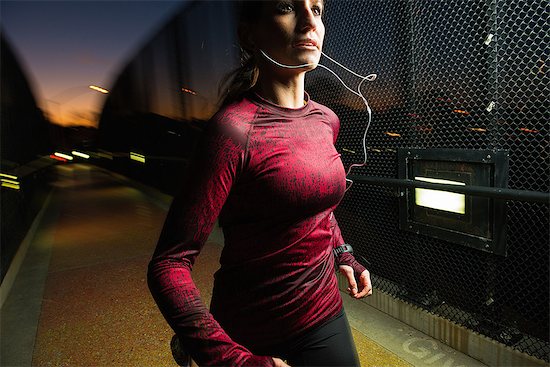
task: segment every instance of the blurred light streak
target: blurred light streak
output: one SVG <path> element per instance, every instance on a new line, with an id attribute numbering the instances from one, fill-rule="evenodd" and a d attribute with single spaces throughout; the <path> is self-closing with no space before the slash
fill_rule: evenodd
<path id="1" fill-rule="evenodd" d="M 109 91 L 105 89 L 94 85 L 90 85 L 89 88 L 93 90 L 97 91 L 104 94 L 108 94 L 109 92 Z"/>
<path id="2" fill-rule="evenodd" d="M 18 178 L 18 177 L 13 175 L 2 173 L 0 173 L 0 177 L 4 177 L 10 179 L 17 180 Z"/>
<path id="3" fill-rule="evenodd" d="M 197 93 L 191 90 L 186 88 L 182 88 L 182 91 L 193 95 L 197 95 Z"/>
<path id="4" fill-rule="evenodd" d="M 14 184 L 7 182 L 2 181 L 1 186 L 4 187 L 10 188 L 16 190 L 20 190 L 20 185 L 18 184 Z"/>
<path id="5" fill-rule="evenodd" d="M 49 157 L 56 160 L 64 162 L 67 162 L 67 160 L 63 158 L 57 156 L 53 154 L 52 153 Z"/>
<path id="6" fill-rule="evenodd" d="M 345 148 L 342 148 L 343 151 L 350 153 L 355 154 L 355 151 Z"/>
<path id="7" fill-rule="evenodd" d="M 539 133 L 539 131 L 534 129 L 530 129 L 522 127 L 522 128 L 519 129 L 522 131 L 528 133 Z"/>
<path id="8" fill-rule="evenodd" d="M 130 158 L 133 160 L 143 163 L 145 163 L 145 156 L 137 153 L 131 152 L 130 153 Z"/>
<path id="9" fill-rule="evenodd" d="M 488 130 L 484 128 L 470 128 L 470 130 L 477 132 L 485 132 Z"/>
<path id="10" fill-rule="evenodd" d="M 55 156 L 66 159 L 67 160 L 73 160 L 73 157 L 67 154 L 62 153 L 58 152 L 55 152 L 54 155 Z"/>
<path id="11" fill-rule="evenodd" d="M 454 109 L 453 112 L 456 113 L 464 115 L 469 115 L 471 114 L 467 111 L 458 109 Z"/>
<path id="12" fill-rule="evenodd" d="M 74 151 L 73 149 L 72 154 L 75 156 L 77 156 L 85 159 L 89 159 L 90 157 L 90 155 L 77 151 Z"/>
<path id="13" fill-rule="evenodd" d="M 385 132 L 385 134 L 391 137 L 400 137 L 402 136 L 398 133 L 392 132 Z"/>
<path id="14" fill-rule="evenodd" d="M 8 179 L 3 179 L 2 177 L 1 182 L 11 183 L 10 184 L 18 185 L 21 184 L 17 181 Z"/>

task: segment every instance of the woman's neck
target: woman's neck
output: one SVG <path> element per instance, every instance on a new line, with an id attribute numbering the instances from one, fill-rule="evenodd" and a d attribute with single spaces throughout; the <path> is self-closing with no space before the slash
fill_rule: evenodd
<path id="1" fill-rule="evenodd" d="M 264 98 L 280 106 L 288 108 L 301 108 L 304 104 L 304 73 L 296 76 L 295 78 L 284 79 L 280 79 L 264 77 L 260 74 L 257 82 L 254 88 L 254 91 Z"/>

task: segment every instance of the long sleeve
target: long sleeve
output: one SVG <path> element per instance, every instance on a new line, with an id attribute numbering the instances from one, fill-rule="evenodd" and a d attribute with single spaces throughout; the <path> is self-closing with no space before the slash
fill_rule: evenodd
<path id="1" fill-rule="evenodd" d="M 366 268 L 356 260 L 352 253 L 346 252 L 347 253 L 340 254 L 336 260 L 337 265 L 347 265 L 352 267 L 356 276 L 359 276 Z M 343 238 L 339 227 L 336 219 L 333 212 L 331 213 L 330 218 L 331 223 L 330 223 L 333 239 L 333 248 L 343 245 L 345 242 Z"/>
<path id="2" fill-rule="evenodd" d="M 248 349 L 232 340 L 213 317 L 200 298 L 200 294 L 191 277 L 191 271 L 196 258 L 204 244 L 216 220 L 243 165 L 246 141 L 242 138 L 246 135 L 217 118 L 213 118 L 208 125 L 181 195 L 175 198 L 171 206 L 156 249 L 148 268 L 148 282 L 150 290 L 159 308 L 169 324 L 181 340 L 183 345 L 197 363 L 202 366 L 273 366 L 272 358 L 253 355 Z"/>

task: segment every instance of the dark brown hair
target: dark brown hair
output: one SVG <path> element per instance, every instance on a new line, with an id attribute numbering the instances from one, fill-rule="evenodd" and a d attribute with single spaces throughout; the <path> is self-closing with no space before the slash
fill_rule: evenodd
<path id="1" fill-rule="evenodd" d="M 240 59 L 241 66 L 234 70 L 224 77 L 219 86 L 219 94 L 222 107 L 223 106 L 238 100 L 243 94 L 254 86 L 257 80 L 259 72 L 256 60 L 252 51 L 245 48 L 240 41 L 240 45 L 241 61 Z M 237 23 L 239 30 L 239 35 L 241 36 L 242 27 L 247 24 L 250 25 L 257 22 L 265 1 L 251 0 L 236 0 L 234 2 L 237 18 Z"/>

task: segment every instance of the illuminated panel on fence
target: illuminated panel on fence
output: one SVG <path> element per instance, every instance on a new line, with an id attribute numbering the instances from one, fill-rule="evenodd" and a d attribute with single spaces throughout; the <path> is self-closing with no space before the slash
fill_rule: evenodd
<path id="1" fill-rule="evenodd" d="M 435 189 L 414 187 L 401 189 L 399 207 L 399 221 L 400 229 L 417 234 L 444 240 L 459 245 L 467 246 L 493 253 L 506 255 L 506 244 L 505 240 L 506 202 L 481 195 L 473 195 L 466 193 L 456 193 L 439 188 Z M 450 191 L 453 185 L 484 187 L 506 187 L 508 175 L 508 156 L 505 151 L 444 149 L 411 149 L 403 148 L 398 150 L 399 178 L 449 186 Z"/>
<path id="2" fill-rule="evenodd" d="M 420 206 L 456 213 L 461 214 L 465 214 L 465 194 L 453 193 L 454 192 L 427 189 L 419 188 L 415 188 L 415 204 Z M 465 182 L 460 182 L 448 180 L 423 177 L 415 177 L 415 180 L 440 184 L 459 185 L 465 185 Z"/>

